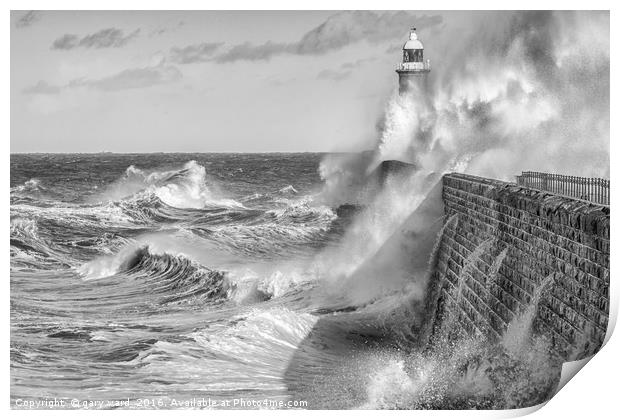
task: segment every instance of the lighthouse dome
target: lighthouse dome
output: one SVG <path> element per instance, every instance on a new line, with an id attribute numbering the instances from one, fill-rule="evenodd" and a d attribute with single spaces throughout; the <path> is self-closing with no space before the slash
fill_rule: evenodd
<path id="1" fill-rule="evenodd" d="M 421 49 L 419 50 L 424 49 L 423 44 L 418 39 L 418 38 L 414 28 L 410 33 L 410 36 L 408 41 L 404 44 L 403 49 L 404 50 Z"/>

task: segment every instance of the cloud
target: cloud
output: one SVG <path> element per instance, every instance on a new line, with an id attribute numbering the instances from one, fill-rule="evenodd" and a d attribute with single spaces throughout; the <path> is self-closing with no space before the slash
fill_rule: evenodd
<path id="1" fill-rule="evenodd" d="M 159 36 L 163 35 L 163 34 L 176 31 L 183 27 L 186 23 L 182 20 L 181 20 L 174 26 L 159 26 L 151 30 L 149 34 L 150 37 Z"/>
<path id="2" fill-rule="evenodd" d="M 422 29 L 438 25 L 444 21 L 440 15 L 425 15 L 419 16 L 406 12 L 390 12 L 378 13 L 370 11 L 346 11 L 337 13 L 331 16 L 324 22 L 303 35 L 298 41 L 290 43 L 276 43 L 271 41 L 257 45 L 249 43 L 239 44 L 216 57 L 215 61 L 223 63 L 241 60 L 255 61 L 260 60 L 267 60 L 274 56 L 283 54 L 314 55 L 327 53 L 361 41 L 376 43 L 403 37 L 403 28 L 407 28 L 413 24 Z"/>
<path id="3" fill-rule="evenodd" d="M 364 40 L 375 43 L 393 39 L 401 39 L 408 28 L 413 24 L 422 29 L 441 24 L 443 19 L 440 15 L 426 16 L 428 15 L 418 16 L 405 11 L 377 13 L 369 11 L 349 11 L 338 13 L 329 17 L 325 22 L 304 35 L 298 44 L 298 49 L 301 54 L 312 54 L 321 53 L 340 48 Z"/>
<path id="4" fill-rule="evenodd" d="M 65 90 L 83 87 L 109 92 L 116 91 L 145 88 L 174 82 L 182 78 L 182 73 L 175 66 L 157 65 L 159 66 L 127 69 L 113 75 L 99 79 L 74 79 L 64 86 L 52 85 L 44 81 L 40 81 L 34 86 L 24 89 L 23 92 L 27 94 L 42 94 L 44 95 L 57 94 Z"/>
<path id="5" fill-rule="evenodd" d="M 61 49 L 66 50 L 76 48 L 79 43 L 79 36 L 72 34 L 66 34 L 61 37 L 55 40 L 52 45 L 51 49 Z"/>
<path id="6" fill-rule="evenodd" d="M 151 67 L 128 69 L 111 76 L 105 78 L 92 80 L 88 79 L 81 79 L 70 82 L 70 86 L 84 86 L 93 88 L 104 91 L 115 91 L 150 87 L 151 86 L 170 83 L 178 80 L 182 77 L 182 73 L 174 66 L 158 66 Z"/>
<path id="7" fill-rule="evenodd" d="M 115 48 L 122 47 L 139 34 L 140 29 L 137 29 L 125 37 L 123 31 L 115 28 L 109 28 L 98 31 L 94 34 L 88 35 L 81 39 L 79 45 L 88 48 L 107 48 L 111 47 Z"/>
<path id="8" fill-rule="evenodd" d="M 168 60 L 175 63 L 184 64 L 204 62 L 211 60 L 213 53 L 224 43 L 218 42 L 211 43 L 204 43 L 191 45 L 184 47 L 174 47 L 170 49 Z"/>
<path id="9" fill-rule="evenodd" d="M 30 26 L 40 19 L 41 12 L 37 11 L 28 11 L 16 22 L 15 26 L 18 28 L 22 28 Z"/>
<path id="10" fill-rule="evenodd" d="M 52 44 L 52 49 L 68 50 L 80 47 L 87 48 L 117 48 L 122 47 L 139 35 L 140 29 L 137 29 L 126 36 L 122 30 L 115 28 L 106 28 L 92 34 L 87 35 L 81 38 L 74 34 L 66 34 L 55 40 Z"/>
<path id="11" fill-rule="evenodd" d="M 295 54 L 297 50 L 295 44 L 276 43 L 269 41 L 261 45 L 255 45 L 248 42 L 234 46 L 226 52 L 216 57 L 216 61 L 221 63 L 237 61 L 238 60 L 246 60 L 253 61 L 270 59 L 272 56 L 287 53 Z"/>

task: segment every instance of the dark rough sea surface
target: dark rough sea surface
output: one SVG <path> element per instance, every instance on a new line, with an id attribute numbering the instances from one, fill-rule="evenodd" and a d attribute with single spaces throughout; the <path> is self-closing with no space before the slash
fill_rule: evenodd
<path id="1" fill-rule="evenodd" d="M 21 399 L 127 400 L 131 406 L 141 407 L 150 399 L 155 406 L 193 398 L 307 400 L 310 408 L 345 407 L 363 403 L 365 395 L 357 384 L 348 382 L 352 372 L 344 369 L 361 338 L 348 332 L 347 322 L 334 322 L 313 341 L 306 339 L 324 313 L 338 313 L 338 304 L 323 305 L 309 261 L 321 250 L 336 245 L 347 222 L 336 210 L 314 202 L 322 184 L 318 171 L 321 154 L 15 154 L 11 156 L 10 222 L 11 282 L 11 402 Z M 338 371 L 345 372 L 346 379 L 335 380 Z"/>

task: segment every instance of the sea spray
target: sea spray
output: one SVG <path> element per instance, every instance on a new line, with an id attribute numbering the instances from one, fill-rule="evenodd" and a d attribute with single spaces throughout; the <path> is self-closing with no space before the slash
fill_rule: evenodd
<path id="1" fill-rule="evenodd" d="M 560 377 L 561 364 L 549 354 L 549 341 L 542 337 L 535 337 L 516 354 L 508 352 L 502 345 L 473 336 L 462 335 L 449 342 L 436 342 L 425 351 L 413 350 L 407 353 L 394 353 L 395 361 L 370 375 L 367 387 L 368 399 L 365 408 L 410 409 L 497 409 L 520 408 L 538 404 L 549 399 Z M 379 384 L 391 386 L 380 389 Z"/>
<path id="2" fill-rule="evenodd" d="M 107 187 L 105 191 L 91 198 L 92 202 L 105 201 L 116 201 L 134 196 L 139 193 L 146 194 L 153 194 L 165 203 L 173 207 L 180 208 L 197 209 L 213 205 L 243 207 L 239 202 L 224 197 L 216 184 L 211 180 L 207 176 L 205 167 L 192 160 L 186 163 L 180 168 L 175 168 L 167 170 L 144 170 L 132 165 L 127 168 L 123 177 Z"/>
<path id="3" fill-rule="evenodd" d="M 447 318 L 441 324 L 446 334 L 450 334 L 455 326 L 458 319 L 458 315 L 461 310 L 461 302 L 463 298 L 463 292 L 466 287 L 469 288 L 467 284 L 467 278 L 473 269 L 480 260 L 480 257 L 487 252 L 494 242 L 494 238 L 489 238 L 480 243 L 465 259 L 461 270 L 457 278 L 457 283 L 454 292 L 452 292 L 451 297 L 450 310 L 449 308 Z"/>
<path id="4" fill-rule="evenodd" d="M 369 409 L 406 409 L 411 406 L 411 402 L 415 397 L 415 393 L 417 389 L 415 381 L 405 370 L 403 360 L 387 360 L 385 367 L 370 376 L 369 384 L 367 386 L 367 402 L 360 408 Z"/>
<path id="5" fill-rule="evenodd" d="M 490 306 L 490 301 L 492 297 L 492 286 L 495 282 L 498 274 L 503 262 L 506 257 L 508 252 L 508 248 L 506 247 L 501 251 L 493 261 L 486 276 L 485 286 L 487 297 L 487 305 Z"/>
<path id="6" fill-rule="evenodd" d="M 525 310 L 516 316 L 509 324 L 502 338 L 502 344 L 510 354 L 518 354 L 527 343 L 530 338 L 532 325 L 536 316 L 539 306 L 540 301 L 547 288 L 554 282 L 555 274 L 551 274 L 543 279 L 539 285 L 535 288 L 531 299 Z"/>
<path id="7" fill-rule="evenodd" d="M 358 218 L 343 243 L 346 250 L 334 265 L 335 281 L 349 285 L 348 278 L 367 260 L 371 258 L 417 204 L 412 198 L 425 194 L 423 182 L 427 175 L 457 171 L 506 180 L 527 167 L 550 172 L 579 168 L 582 176 L 607 176 L 610 165 L 591 167 L 576 164 L 575 156 L 603 162 L 607 160 L 609 144 L 609 117 L 600 122 L 600 115 L 608 115 L 609 75 L 609 17 L 605 14 L 515 12 L 509 15 L 495 13 L 480 20 L 485 34 L 471 30 L 471 19 L 455 18 L 435 41 L 435 48 L 446 52 L 442 68 L 430 72 L 427 96 L 413 95 L 393 96 L 386 108 L 374 149 L 357 160 L 350 157 L 341 160 L 329 158 L 329 169 L 322 172 L 326 185 L 324 195 L 344 198 L 347 187 L 355 186 L 385 159 L 397 159 L 416 164 L 414 173 L 391 194 L 373 191 L 373 195 L 363 194 L 367 208 Z M 549 367 L 544 340 L 532 340 L 533 348 L 514 356 L 502 347 L 459 339 L 440 343 L 429 351 L 427 360 L 438 360 L 443 369 L 433 370 L 437 385 L 411 407 L 506 408 L 544 401 L 557 371 Z M 465 391 L 470 387 L 473 377 L 493 384 L 492 390 L 471 400 Z M 467 269 L 459 273 L 454 303 L 459 304 L 465 284 Z M 585 82 L 577 90 L 570 82 L 576 75 Z M 597 92 L 593 106 L 587 105 L 590 89 Z M 465 385 L 459 386 L 447 378 L 462 378 Z M 451 311 L 447 325 L 453 324 L 456 311 Z M 566 137 L 568 121 L 570 131 L 580 135 Z M 384 217 L 383 209 L 390 211 L 394 218 Z M 597 22 L 593 31 L 588 29 L 592 20 Z M 526 392 L 529 381 L 535 394 Z M 494 25 L 485 25 L 486 20 L 492 20 Z M 471 368 L 478 361 L 483 364 Z M 551 150 L 555 158 L 549 159 Z"/>
<path id="8" fill-rule="evenodd" d="M 428 267 L 429 271 L 435 266 L 442 240 L 446 229 L 454 229 L 458 223 L 458 214 L 454 214 L 448 218 L 442 226 L 436 237 L 435 243 L 432 250 L 430 255 Z"/>
<path id="9" fill-rule="evenodd" d="M 412 163 L 414 168 L 408 176 L 387 184 L 366 196 L 366 205 L 345 235 L 341 252 L 329 261 L 330 275 L 336 283 L 344 282 L 378 251 L 409 214 L 413 212 L 429 191 L 426 181 L 430 175 L 437 177 L 449 171 L 462 171 L 506 180 L 526 165 L 545 169 L 559 160 L 546 158 L 551 140 L 555 150 L 572 150 L 579 145 L 585 155 L 598 154 L 602 149 L 594 151 L 581 140 L 578 145 L 566 138 L 566 121 L 574 122 L 576 132 L 582 132 L 584 119 L 588 120 L 588 107 L 574 105 L 583 103 L 583 92 L 567 91 L 564 82 L 574 76 L 579 61 L 574 52 L 562 50 L 561 55 L 567 59 L 562 66 L 544 64 L 532 59 L 528 52 L 540 50 L 539 41 L 543 39 L 551 55 L 560 53 L 557 45 L 547 42 L 555 37 L 563 39 L 573 36 L 564 22 L 574 19 L 572 15 L 546 13 L 538 15 L 534 25 L 530 23 L 528 13 L 517 12 L 511 15 L 496 16 L 506 22 L 486 28 L 490 33 L 480 41 L 479 33 L 470 31 L 463 21 L 457 21 L 458 32 L 436 40 L 450 52 L 448 65 L 430 73 L 428 90 L 423 94 L 394 94 L 386 106 L 375 145 L 369 152 L 356 157 L 325 158 L 321 173 L 325 183 L 323 196 L 333 198 L 348 196 L 347 190 L 358 186 L 385 159 L 396 159 Z M 603 49 L 595 53 L 587 53 L 597 57 L 589 71 L 602 98 L 608 90 L 608 69 L 603 65 L 606 57 L 599 57 Z M 598 125 L 583 135 L 598 144 L 608 137 L 608 124 Z M 597 35 L 589 41 L 605 46 L 606 39 Z M 489 39 L 501 43 L 505 48 L 490 48 Z M 587 26 L 587 19 L 578 19 L 578 26 Z M 601 15 L 601 30 L 608 30 Z M 574 162 L 574 157 L 566 156 L 564 162 Z M 607 107 L 604 100 L 596 106 Z M 556 100 L 561 95 L 567 102 Z M 571 147 L 561 147 L 569 142 Z"/>
<path id="10" fill-rule="evenodd" d="M 506 247 L 496 256 L 485 277 L 485 302 L 488 310 L 493 310 L 493 299 L 494 301 L 493 289 L 496 282 L 499 271 L 509 251 L 508 247 Z M 491 330 L 491 326 L 487 324 L 483 327 L 487 330 Z M 491 331 L 485 331 L 485 333 L 489 333 Z"/>
<path id="11" fill-rule="evenodd" d="M 422 326 L 418 340 L 421 345 L 426 345 L 432 333 L 433 327 L 436 321 L 438 300 L 439 296 L 444 285 L 432 278 L 432 272 L 435 268 L 437 263 L 442 242 L 446 230 L 454 229 L 458 224 L 458 214 L 454 214 L 447 219 L 438 233 L 428 262 L 428 276 L 430 280 L 430 284 L 427 288 L 424 305 L 424 318 L 422 322 Z"/>

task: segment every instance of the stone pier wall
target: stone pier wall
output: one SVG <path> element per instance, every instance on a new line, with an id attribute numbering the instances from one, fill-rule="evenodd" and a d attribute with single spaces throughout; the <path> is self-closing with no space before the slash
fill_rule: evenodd
<path id="1" fill-rule="evenodd" d="M 610 224 L 609 207 L 518 186 L 514 184 L 460 174 L 444 175 L 442 196 L 445 208 L 446 222 L 434 260 L 429 292 L 434 301 L 431 335 L 436 333 L 449 312 L 468 333 L 500 339 L 513 318 L 527 310 L 537 289 L 542 291 L 532 329 L 549 337 L 557 353 L 566 359 L 577 359 L 596 352 L 604 340 L 609 316 L 609 298 Z M 540 287 L 545 280 L 549 281 L 547 288 Z"/>

